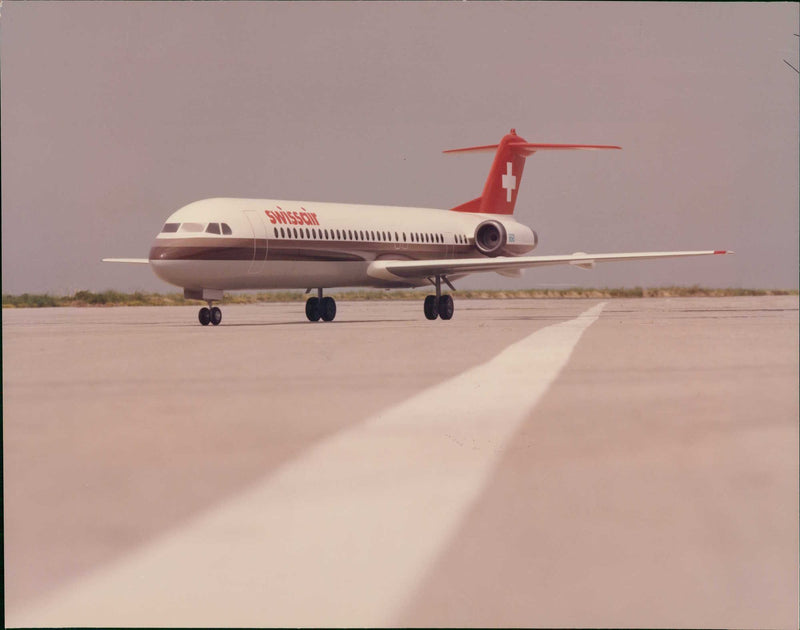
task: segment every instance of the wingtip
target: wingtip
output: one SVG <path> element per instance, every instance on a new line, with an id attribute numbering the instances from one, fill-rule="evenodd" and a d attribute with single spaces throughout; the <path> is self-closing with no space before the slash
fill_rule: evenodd
<path id="1" fill-rule="evenodd" d="M 723 254 L 721 255 L 730 254 L 734 254 L 736 253 L 732 250 L 715 250 L 714 253 L 716 255 Z"/>

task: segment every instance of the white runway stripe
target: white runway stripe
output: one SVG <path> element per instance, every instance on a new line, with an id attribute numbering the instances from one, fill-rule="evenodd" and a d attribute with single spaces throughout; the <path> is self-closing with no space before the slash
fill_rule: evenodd
<path id="1" fill-rule="evenodd" d="M 480 494 L 505 445 L 562 370 L 584 331 L 599 317 L 603 302 L 572 320 L 542 328 L 485 363 L 323 441 L 258 484 L 174 532 L 17 614 L 7 610 L 8 625 L 89 626 L 113 625 L 270 626 L 344 625 L 367 626 L 391 624 L 452 536 L 469 507 Z"/>

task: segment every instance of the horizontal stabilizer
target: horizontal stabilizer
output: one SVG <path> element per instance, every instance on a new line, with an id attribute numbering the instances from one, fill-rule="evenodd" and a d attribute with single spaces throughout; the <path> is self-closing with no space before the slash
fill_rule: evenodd
<path id="1" fill-rule="evenodd" d="M 546 150 L 592 150 L 615 149 L 621 149 L 621 146 L 607 145 L 560 144 L 533 143 L 523 142 L 510 142 L 505 145 L 515 153 L 527 156 L 537 151 Z M 500 146 L 498 143 L 494 145 L 489 145 L 446 150 L 442 153 L 459 153 L 482 152 L 489 152 L 497 150 Z"/>
<path id="2" fill-rule="evenodd" d="M 103 258 L 102 262 L 126 263 L 133 264 L 148 264 L 150 260 L 139 258 Z"/>

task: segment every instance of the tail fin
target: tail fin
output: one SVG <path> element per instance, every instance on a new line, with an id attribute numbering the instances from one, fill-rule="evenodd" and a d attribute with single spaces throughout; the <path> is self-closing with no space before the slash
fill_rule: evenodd
<path id="1" fill-rule="evenodd" d="M 519 190 L 526 157 L 540 150 L 603 149 L 621 149 L 617 146 L 592 145 L 540 144 L 529 143 L 516 134 L 515 129 L 511 129 L 510 133 L 503 137 L 499 144 L 448 150 L 443 153 L 460 153 L 496 151 L 494 160 L 480 197 L 452 208 L 453 211 L 464 212 L 498 214 L 513 214 Z"/>

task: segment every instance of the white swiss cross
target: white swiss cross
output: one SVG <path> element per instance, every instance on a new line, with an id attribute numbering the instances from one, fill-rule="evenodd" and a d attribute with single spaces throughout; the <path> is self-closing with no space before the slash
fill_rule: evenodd
<path id="1" fill-rule="evenodd" d="M 507 161 L 507 173 L 502 175 L 502 187 L 507 190 L 507 202 L 511 202 L 512 196 L 512 192 L 516 187 L 516 177 L 512 173 L 512 163 Z"/>

